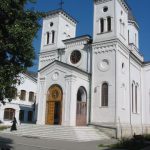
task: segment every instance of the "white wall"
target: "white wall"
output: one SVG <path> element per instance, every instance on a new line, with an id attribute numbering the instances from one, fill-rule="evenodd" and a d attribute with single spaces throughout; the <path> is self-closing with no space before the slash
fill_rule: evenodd
<path id="1" fill-rule="evenodd" d="M 97 45 L 93 46 L 93 50 L 92 56 L 93 54 L 92 60 L 93 58 L 92 67 L 92 109 L 91 120 L 92 122 L 105 123 L 103 122 L 110 123 L 115 123 L 116 111 L 116 77 L 115 79 L 116 71 L 116 57 L 115 44 L 112 43 L 108 45 L 104 44 L 105 45 Z M 104 82 L 107 82 L 109 86 L 108 92 L 108 107 L 102 107 L 101 104 L 101 87 Z M 105 60 L 108 62 L 107 64 L 105 61 Z"/>
<path id="2" fill-rule="evenodd" d="M 7 103 L 5 105 L 1 104 L 0 105 L 0 112 L 1 110 L 0 116 L 0 120 L 4 122 L 4 124 L 10 124 L 11 121 L 4 120 L 4 112 L 5 108 L 10 108 L 15 109 L 15 116 L 19 124 L 19 112 L 23 107 L 26 112 L 24 113 L 27 113 L 29 111 L 33 111 L 32 105 L 33 107 L 34 102 L 29 102 L 29 92 L 34 92 L 36 97 L 37 89 L 37 85 L 36 81 L 32 79 L 32 78 L 25 74 L 22 74 L 21 76 L 22 80 L 22 84 L 21 84 L 15 88 L 17 88 L 17 95 L 16 99 L 14 99 L 10 102 L 9 102 L 6 100 Z M 25 101 L 21 100 L 20 99 L 19 97 L 21 93 L 21 90 L 26 90 L 26 97 Z M 25 114 L 25 118 L 24 118 L 25 120 L 23 121 L 27 122 L 27 114 Z M 37 118 L 33 118 L 33 121 L 35 121 L 35 119 Z M 33 117 L 34 117 L 34 113 L 33 112 Z"/>
<path id="3" fill-rule="evenodd" d="M 117 50 L 118 49 L 116 56 L 116 77 L 117 87 L 116 91 L 117 95 L 116 97 L 117 101 L 116 107 L 117 105 L 117 113 L 116 122 L 121 123 L 129 123 L 130 121 L 130 90 L 129 83 L 130 77 L 129 71 L 130 73 L 129 60 L 129 55 L 128 50 L 122 47 L 118 44 Z"/>
<path id="4" fill-rule="evenodd" d="M 143 99 L 143 106 L 142 104 L 143 108 L 143 124 L 148 125 L 146 124 L 150 124 L 150 86 L 149 82 L 150 74 L 150 65 L 148 64 L 144 66 L 143 71 L 143 79 L 142 77 L 143 81 L 143 97 L 142 95 Z"/>
<path id="5" fill-rule="evenodd" d="M 134 23 L 130 23 L 128 24 L 129 36 L 129 44 L 132 43 L 137 47 L 138 50 L 139 47 L 139 35 L 138 30 L 135 26 Z"/>

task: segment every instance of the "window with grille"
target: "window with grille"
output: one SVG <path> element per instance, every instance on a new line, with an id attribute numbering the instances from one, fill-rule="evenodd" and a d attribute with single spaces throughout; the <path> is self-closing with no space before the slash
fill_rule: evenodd
<path id="1" fill-rule="evenodd" d="M 15 115 L 15 110 L 11 108 L 6 108 L 4 111 L 4 120 L 13 120 L 13 118 Z"/>
<path id="2" fill-rule="evenodd" d="M 21 90 L 20 100 L 21 100 L 25 101 L 26 97 L 26 91 L 25 90 Z"/>
<path id="3" fill-rule="evenodd" d="M 17 97 L 17 89 L 14 87 L 8 87 L 10 88 L 6 88 L 6 93 L 5 97 L 7 98 L 16 99 Z"/>
<path id="4" fill-rule="evenodd" d="M 72 52 L 70 58 L 70 60 L 72 64 L 76 64 L 80 61 L 81 57 L 81 52 L 77 50 L 76 50 Z"/>
<path id="5" fill-rule="evenodd" d="M 34 92 L 29 92 L 29 100 L 30 102 L 34 102 Z"/>

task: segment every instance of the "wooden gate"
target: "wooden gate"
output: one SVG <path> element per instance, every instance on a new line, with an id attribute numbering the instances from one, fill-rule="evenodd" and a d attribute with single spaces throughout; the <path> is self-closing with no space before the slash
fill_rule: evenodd
<path id="1" fill-rule="evenodd" d="M 47 102 L 46 117 L 46 124 L 53 125 L 59 125 L 61 124 L 62 116 L 62 89 L 57 85 L 53 85 L 48 91 Z"/>
<path id="2" fill-rule="evenodd" d="M 77 102 L 77 108 L 76 121 L 76 125 L 79 126 L 86 126 L 87 122 L 86 123 L 87 117 L 86 119 L 87 115 L 87 103 L 85 102 Z"/>

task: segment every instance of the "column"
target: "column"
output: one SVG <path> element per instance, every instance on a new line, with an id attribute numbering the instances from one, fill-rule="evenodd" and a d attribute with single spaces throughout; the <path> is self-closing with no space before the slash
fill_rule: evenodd
<path id="1" fill-rule="evenodd" d="M 45 78 L 40 78 L 40 80 L 38 84 L 37 97 L 37 102 L 36 102 L 38 106 L 37 115 L 37 124 L 44 124 L 43 121 L 43 114 L 45 110 L 43 110 L 43 105 L 44 97 L 43 99 L 44 94 L 44 90 Z"/>
<path id="2" fill-rule="evenodd" d="M 104 32 L 108 32 L 108 28 L 107 25 L 108 27 L 107 22 L 107 18 L 105 18 L 104 21 Z"/>
<path id="3" fill-rule="evenodd" d="M 72 75 L 67 75 L 66 77 L 65 75 L 66 83 L 66 90 L 65 88 L 66 92 L 65 104 L 64 107 L 65 107 L 64 110 L 65 113 L 64 118 L 64 124 L 67 125 L 75 126 L 76 124 L 76 100 L 77 94 L 76 96 L 77 91 L 74 89 L 76 89 L 75 86 L 76 76 Z"/>

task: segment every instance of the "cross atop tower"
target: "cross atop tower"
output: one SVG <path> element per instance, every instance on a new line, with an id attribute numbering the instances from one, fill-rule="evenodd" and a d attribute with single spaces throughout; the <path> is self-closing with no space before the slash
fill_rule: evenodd
<path id="1" fill-rule="evenodd" d="M 60 5 L 60 9 L 63 9 L 64 2 L 65 1 L 61 0 L 59 4 Z"/>

